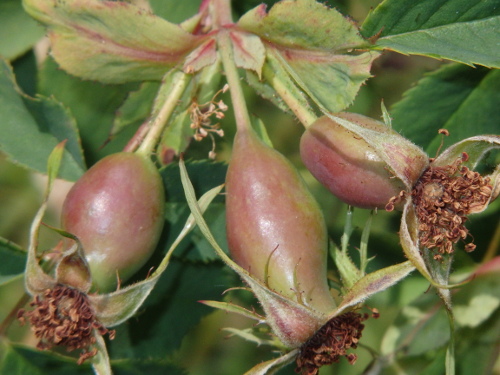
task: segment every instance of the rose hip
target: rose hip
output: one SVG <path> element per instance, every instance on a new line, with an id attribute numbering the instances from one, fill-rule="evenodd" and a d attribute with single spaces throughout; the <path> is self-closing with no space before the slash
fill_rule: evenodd
<path id="1" fill-rule="evenodd" d="M 158 242 L 164 222 L 163 215 L 165 202 L 163 184 L 157 169 L 151 161 L 138 154 L 122 152 L 105 157 L 88 170 L 73 186 L 63 204 L 62 217 L 62 227 L 79 238 L 83 246 L 86 257 L 90 267 L 94 287 L 100 291 L 108 291 L 116 288 L 118 277 L 122 281 L 126 280 L 142 267 L 152 254 Z"/>

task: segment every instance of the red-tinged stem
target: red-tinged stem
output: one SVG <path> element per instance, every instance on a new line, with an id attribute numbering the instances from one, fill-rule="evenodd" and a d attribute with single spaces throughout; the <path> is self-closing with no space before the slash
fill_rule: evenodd
<path id="1" fill-rule="evenodd" d="M 230 36 L 230 32 L 227 27 L 233 24 L 231 13 L 230 0 L 213 0 L 212 5 L 212 13 L 214 20 L 214 27 L 218 27 L 219 31 L 217 37 L 218 46 L 221 57 L 224 70 L 230 90 L 231 99 L 237 127 L 238 130 L 251 129 L 251 122 L 242 88 L 239 74 L 234 61 L 233 48 Z"/>

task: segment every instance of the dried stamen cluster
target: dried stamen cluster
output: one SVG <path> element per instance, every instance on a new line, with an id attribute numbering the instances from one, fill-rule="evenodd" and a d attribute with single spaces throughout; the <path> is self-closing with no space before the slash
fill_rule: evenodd
<path id="1" fill-rule="evenodd" d="M 460 166 L 463 162 L 468 160 L 468 156 L 465 152 L 456 162 L 451 165 L 440 167 L 430 166 L 423 174 L 411 193 L 419 223 L 419 239 L 422 246 L 431 249 L 436 249 L 435 259 L 440 260 L 445 253 L 449 254 L 454 252 L 453 246 L 461 239 L 465 240 L 469 233 L 465 225 L 467 215 L 481 210 L 488 202 L 492 193 L 492 188 L 489 178 L 484 178 L 477 172 L 472 171 L 465 166 Z M 475 250 L 475 245 L 471 242 L 464 247 L 467 252 Z"/>
<path id="2" fill-rule="evenodd" d="M 35 296 L 30 305 L 35 308 L 31 311 L 20 310 L 17 315 L 22 324 L 28 319 L 36 337 L 40 339 L 37 348 L 41 350 L 47 350 L 54 346 L 65 346 L 68 351 L 82 349 L 78 364 L 97 354 L 97 348 L 88 350 L 96 341 L 93 330 L 97 330 L 99 335 L 109 334 L 110 339 L 114 338 L 115 331 L 108 331 L 96 318 L 94 312 L 85 294 L 73 288 L 57 284 L 53 289 L 48 289 L 40 296 Z"/>
<path id="3" fill-rule="evenodd" d="M 208 136 L 211 138 L 213 147 L 209 155 L 210 159 L 215 157 L 215 140 L 212 133 L 215 133 L 221 137 L 225 136 L 223 130 L 219 128 L 219 123 L 213 124 L 211 118 L 213 116 L 220 120 L 224 118 L 225 116 L 224 112 L 229 108 L 222 100 L 216 101 L 216 97 L 221 93 L 225 93 L 228 89 L 228 85 L 225 85 L 223 89 L 219 91 L 213 96 L 212 100 L 206 103 L 200 104 L 195 101 L 194 100 L 189 109 L 191 122 L 190 127 L 195 130 L 194 139 L 199 142 Z"/>
<path id="4" fill-rule="evenodd" d="M 296 360 L 297 367 L 296 372 L 306 375 L 316 375 L 321 366 L 328 365 L 339 361 L 341 356 L 345 356 L 350 364 L 354 364 L 357 358 L 355 354 L 347 354 L 347 350 L 351 348 L 356 348 L 364 327 L 362 322 L 367 319 L 367 314 L 363 315 L 353 312 L 349 312 L 333 318 L 317 331 L 315 335 L 310 339 L 301 347 L 300 352 Z"/>

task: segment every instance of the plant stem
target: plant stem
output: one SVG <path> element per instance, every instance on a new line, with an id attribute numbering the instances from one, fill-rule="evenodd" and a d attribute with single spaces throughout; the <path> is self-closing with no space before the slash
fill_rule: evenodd
<path id="1" fill-rule="evenodd" d="M 229 84 L 232 104 L 236 122 L 237 128 L 239 130 L 251 129 L 251 122 L 241 84 L 239 75 L 233 58 L 232 47 L 229 32 L 226 30 L 220 30 L 218 37 L 218 43 L 222 61 L 228 84 Z"/>
<path id="2" fill-rule="evenodd" d="M 173 77 L 167 82 L 172 82 L 169 93 L 155 117 L 151 119 L 148 132 L 136 152 L 146 157 L 149 157 L 158 142 L 165 127 L 168 121 L 175 109 L 190 80 L 191 76 L 181 71 L 173 72 Z M 163 89 L 160 87 L 159 92 Z"/>
<path id="3" fill-rule="evenodd" d="M 287 86 L 282 80 L 275 76 L 272 80 L 272 85 L 281 98 L 288 106 L 292 111 L 298 119 L 304 126 L 306 128 L 314 122 L 318 118 L 313 111 L 309 108 L 305 106 L 293 95 L 290 92 L 287 88 Z"/>
<path id="4" fill-rule="evenodd" d="M 231 99 L 237 127 L 238 130 L 251 129 L 251 122 L 242 88 L 238 71 L 234 61 L 232 45 L 230 36 L 230 32 L 226 27 L 232 25 L 230 2 L 229 0 L 213 0 L 213 8 L 214 22 L 219 29 L 217 40 L 223 66 L 226 77 L 230 90 Z"/>
<path id="5" fill-rule="evenodd" d="M 279 53 L 271 50 L 272 51 L 268 51 L 268 57 L 269 62 L 264 67 L 263 73 L 265 78 L 270 84 L 299 120 L 306 128 L 314 122 L 317 118 L 316 114 L 310 106 L 305 94 L 299 89 L 288 72 L 286 68 L 287 63 Z"/>

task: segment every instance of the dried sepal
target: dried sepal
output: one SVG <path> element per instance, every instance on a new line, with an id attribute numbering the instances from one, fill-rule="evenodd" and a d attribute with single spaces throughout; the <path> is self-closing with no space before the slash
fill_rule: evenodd
<path id="1" fill-rule="evenodd" d="M 82 250 L 81 245 L 79 241 L 74 243 L 72 247 L 64 252 L 61 259 L 58 264 L 56 270 L 56 279 L 60 283 L 74 287 L 83 292 L 86 293 L 90 290 L 92 283 L 91 273 L 87 262 Z"/>

